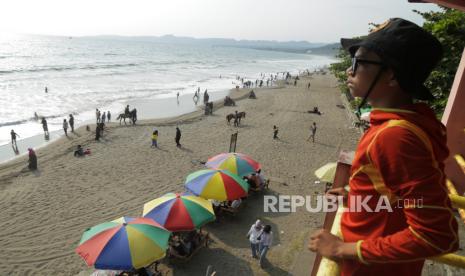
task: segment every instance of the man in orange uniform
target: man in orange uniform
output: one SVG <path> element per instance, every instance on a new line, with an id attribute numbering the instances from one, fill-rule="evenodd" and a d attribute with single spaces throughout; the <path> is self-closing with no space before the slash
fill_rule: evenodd
<path id="1" fill-rule="evenodd" d="M 352 166 L 347 199 L 348 206 L 354 206 L 360 198 L 373 212 L 363 208 L 359 211 L 347 209 L 343 214 L 341 224 L 342 239 L 323 230 L 312 233 L 308 248 L 340 263 L 343 275 L 409 275 L 420 275 L 425 258 L 458 250 L 457 224 L 452 212 L 445 183 L 444 162 L 449 153 L 446 144 L 446 129 L 436 118 L 432 110 L 425 103 L 414 103 L 412 99 L 429 100 L 434 97 L 423 84 L 442 56 L 442 46 L 436 38 L 418 26 L 406 20 L 394 18 L 372 31 L 364 40 L 341 39 L 341 44 L 352 54 L 352 66 L 347 69 L 348 79 L 347 83 L 353 97 L 363 97 L 373 108 L 370 117 L 370 127 L 360 140 Z M 390 203 L 392 210 L 375 210 L 381 197 Z M 343 194 L 343 189 L 333 190 L 332 194 Z"/>

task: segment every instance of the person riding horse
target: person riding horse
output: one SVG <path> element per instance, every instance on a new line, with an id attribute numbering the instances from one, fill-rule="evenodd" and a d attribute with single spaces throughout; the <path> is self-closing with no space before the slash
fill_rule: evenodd
<path id="1" fill-rule="evenodd" d="M 118 115 L 117 120 L 119 120 L 121 125 L 121 120 L 124 120 L 125 125 L 126 123 L 125 119 L 127 118 L 130 119 L 133 124 L 135 124 L 137 120 L 137 110 L 134 108 L 133 110 L 126 113 L 126 111 L 125 109 L 125 113 L 122 113 Z M 127 109 L 129 106 L 128 104 Z"/>
<path id="2" fill-rule="evenodd" d="M 129 115 L 130 114 L 129 105 L 127 105 L 124 112 L 125 115 Z"/>

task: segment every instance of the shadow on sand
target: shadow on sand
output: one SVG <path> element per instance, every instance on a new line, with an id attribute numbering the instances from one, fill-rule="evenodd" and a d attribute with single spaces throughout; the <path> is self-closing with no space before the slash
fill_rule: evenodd
<path id="1" fill-rule="evenodd" d="M 205 275 L 209 264 L 213 267 L 213 271 L 217 271 L 216 275 L 253 275 L 253 272 L 249 265 L 249 263 L 231 254 L 220 248 L 202 248 L 189 262 L 183 263 L 174 263 L 168 265 L 171 269 L 174 276 Z"/>

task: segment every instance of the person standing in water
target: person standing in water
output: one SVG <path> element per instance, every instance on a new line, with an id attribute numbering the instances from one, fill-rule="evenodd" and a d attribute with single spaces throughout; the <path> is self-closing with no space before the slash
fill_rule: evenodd
<path id="1" fill-rule="evenodd" d="M 48 127 L 47 121 L 46 121 L 45 117 L 42 117 L 41 124 L 42 124 L 45 136 L 49 136 Z"/>
<path id="2" fill-rule="evenodd" d="M 107 111 L 107 119 L 108 123 L 109 123 L 111 119 L 111 115 L 110 111 Z"/>

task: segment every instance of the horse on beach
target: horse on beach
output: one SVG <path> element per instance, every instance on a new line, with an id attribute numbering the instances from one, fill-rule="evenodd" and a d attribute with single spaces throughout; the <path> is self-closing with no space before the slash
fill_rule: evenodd
<path id="1" fill-rule="evenodd" d="M 134 126 L 137 120 L 137 110 L 135 108 L 128 113 L 123 113 L 119 114 L 117 118 L 115 119 L 119 120 L 121 126 L 121 120 L 123 120 L 126 126 L 126 119 L 130 119 L 130 120 Z"/>
<path id="2" fill-rule="evenodd" d="M 237 115 L 237 123 L 240 124 L 241 118 L 245 118 L 246 114 L 246 112 L 238 112 Z M 231 113 L 226 116 L 227 124 L 230 125 L 230 123 L 231 119 L 235 119 L 236 117 L 236 115 L 232 113 Z"/>
<path id="3" fill-rule="evenodd" d="M 230 125 L 231 118 L 232 120 L 235 116 L 235 114 L 231 113 L 227 115 L 226 116 L 227 124 Z"/>

